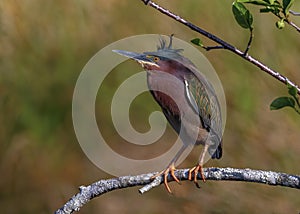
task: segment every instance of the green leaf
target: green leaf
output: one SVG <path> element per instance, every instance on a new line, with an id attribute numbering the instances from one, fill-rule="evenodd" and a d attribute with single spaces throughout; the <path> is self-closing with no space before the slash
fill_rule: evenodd
<path id="1" fill-rule="evenodd" d="M 280 2 L 276 0 L 275 0 L 272 6 L 276 6 L 278 8 L 282 8 L 282 6 Z"/>
<path id="2" fill-rule="evenodd" d="M 268 2 L 270 1 L 256 0 L 238 0 L 235 2 L 242 3 L 248 3 L 256 5 L 267 6 L 271 6 L 270 2 L 269 4 Z"/>
<path id="3" fill-rule="evenodd" d="M 283 11 L 286 16 L 289 14 L 289 10 L 294 2 L 294 0 L 283 0 Z"/>
<path id="4" fill-rule="evenodd" d="M 284 19 L 282 19 L 276 22 L 276 27 L 279 29 L 283 29 L 285 26 Z"/>
<path id="5" fill-rule="evenodd" d="M 192 39 L 191 42 L 196 45 L 202 47 L 204 46 L 202 41 L 198 38 L 194 38 L 196 39 Z"/>
<path id="6" fill-rule="evenodd" d="M 276 110 L 286 107 L 290 107 L 295 108 L 295 100 L 293 98 L 289 97 L 280 97 L 273 100 L 273 101 L 270 106 L 270 110 Z"/>
<path id="7" fill-rule="evenodd" d="M 271 7 L 282 8 L 281 4 L 278 1 L 274 0 L 236 0 L 237 2 L 242 3 L 247 3 L 257 5 Z"/>
<path id="8" fill-rule="evenodd" d="M 241 27 L 248 29 L 252 29 L 253 17 L 249 10 L 241 3 L 235 1 L 232 5 L 232 11 L 237 22 Z"/>
<path id="9" fill-rule="evenodd" d="M 260 13 L 265 13 L 272 12 L 275 10 L 273 8 L 267 7 L 266 8 L 262 8 L 260 9 Z"/>
<path id="10" fill-rule="evenodd" d="M 260 11 L 262 13 L 266 13 L 271 12 L 275 14 L 275 15 L 278 14 L 279 14 L 280 10 L 279 11 L 278 7 L 274 6 L 268 6 L 264 8 L 261 8 Z"/>
<path id="11" fill-rule="evenodd" d="M 272 6 L 274 4 L 275 0 L 270 0 L 268 1 Z"/>
<path id="12" fill-rule="evenodd" d="M 268 4 L 273 5 L 275 2 L 275 0 L 262 0 L 265 2 L 270 3 Z"/>
<path id="13" fill-rule="evenodd" d="M 297 95 L 297 91 L 296 87 L 293 86 L 289 84 L 287 85 L 288 89 L 288 92 L 291 96 L 296 97 Z"/>

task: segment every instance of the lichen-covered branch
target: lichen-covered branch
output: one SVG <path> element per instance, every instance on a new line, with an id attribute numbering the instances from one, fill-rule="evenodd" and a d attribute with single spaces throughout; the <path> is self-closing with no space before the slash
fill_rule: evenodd
<path id="1" fill-rule="evenodd" d="M 81 207 L 87 203 L 92 199 L 106 193 L 114 190 L 136 186 L 144 186 L 138 190 L 142 194 L 163 183 L 163 179 L 162 176 L 157 176 L 154 180 L 150 178 L 158 172 L 154 172 L 135 176 L 126 176 L 98 181 L 88 186 L 81 186 L 79 189 L 80 192 L 75 195 L 61 208 L 54 213 L 59 214 L 68 214 L 75 211 L 79 211 Z M 204 168 L 204 173 L 206 180 L 238 181 L 259 183 L 276 186 L 276 185 L 293 188 L 300 189 L 300 175 L 291 175 L 284 173 L 280 173 L 271 171 L 267 171 L 247 169 L 223 168 Z M 188 181 L 188 173 L 189 169 L 180 169 L 175 171 L 175 175 L 182 181 Z M 169 175 L 168 180 L 170 182 L 174 180 Z M 199 174 L 199 181 L 201 178 Z"/>
<path id="2" fill-rule="evenodd" d="M 286 85 L 290 85 L 296 88 L 299 95 L 300 95 L 300 89 L 298 85 L 291 81 L 286 77 L 278 72 L 270 68 L 258 60 L 249 55 L 230 44 L 226 42 L 220 38 L 211 33 L 210 33 L 199 27 L 188 21 L 166 9 L 157 4 L 150 0 L 141 0 L 143 3 L 152 7 L 180 23 L 188 27 L 192 30 L 199 33 L 220 45 L 224 47 L 222 48 L 228 50 L 241 57 L 247 61 L 253 64 L 262 70 Z"/>

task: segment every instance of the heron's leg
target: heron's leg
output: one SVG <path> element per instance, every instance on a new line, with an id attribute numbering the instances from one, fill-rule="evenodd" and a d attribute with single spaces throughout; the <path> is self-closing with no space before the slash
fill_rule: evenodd
<path id="1" fill-rule="evenodd" d="M 200 156 L 199 160 L 198 165 L 190 169 L 189 172 L 188 179 L 191 180 L 192 180 L 192 172 L 194 175 L 194 182 L 197 186 L 198 188 L 199 186 L 197 182 L 197 176 L 199 171 L 200 171 L 201 177 L 204 183 L 206 181 L 205 178 L 203 171 L 203 166 L 205 155 L 207 152 L 209 145 L 207 144 L 205 144 Z"/>
<path id="2" fill-rule="evenodd" d="M 168 175 L 170 174 L 173 179 L 178 183 L 180 183 L 179 179 L 176 177 L 175 172 L 176 168 L 175 167 L 176 160 L 177 161 L 186 149 L 188 147 L 185 145 L 183 145 L 172 160 L 166 169 L 157 174 L 152 177 L 153 178 L 160 176 L 163 174 L 164 176 L 164 184 L 166 188 L 169 193 L 173 193 L 172 192 L 168 184 L 167 179 Z"/>

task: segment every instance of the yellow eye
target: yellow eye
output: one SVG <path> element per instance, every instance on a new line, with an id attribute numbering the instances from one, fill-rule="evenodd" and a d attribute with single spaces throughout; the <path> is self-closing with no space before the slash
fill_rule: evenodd
<path id="1" fill-rule="evenodd" d="M 155 57 L 152 59 L 156 62 L 160 60 L 159 57 Z"/>

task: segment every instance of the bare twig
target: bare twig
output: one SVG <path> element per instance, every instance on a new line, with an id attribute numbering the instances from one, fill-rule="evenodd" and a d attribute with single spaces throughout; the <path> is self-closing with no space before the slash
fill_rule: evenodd
<path id="1" fill-rule="evenodd" d="M 250 30 L 250 34 L 248 43 L 245 52 L 244 50 L 244 55 L 247 55 L 251 45 L 253 38 L 253 29 L 251 26 Z"/>
<path id="2" fill-rule="evenodd" d="M 79 188 L 80 192 L 75 195 L 61 208 L 54 213 L 59 214 L 68 214 L 75 211 L 79 211 L 81 207 L 87 203 L 92 199 L 106 193 L 114 190 L 136 186 L 144 186 L 138 191 L 142 194 L 163 183 L 163 179 L 161 175 L 152 180 L 151 177 L 157 173 L 151 173 L 134 176 L 126 176 L 98 181 L 88 186 L 82 186 Z M 204 168 L 204 174 L 207 180 L 239 181 L 260 183 L 274 186 L 276 185 L 293 188 L 300 189 L 300 176 L 268 171 L 245 169 L 223 168 Z M 181 169 L 175 171 L 175 175 L 182 181 L 188 181 L 188 173 L 189 169 Z M 168 182 L 173 181 L 172 177 L 168 176 Z M 199 179 L 201 179 L 201 175 L 199 175 Z"/>
<path id="3" fill-rule="evenodd" d="M 203 48 L 207 51 L 219 49 L 224 49 L 224 47 L 222 46 L 202 46 L 202 48 Z"/>
<path id="4" fill-rule="evenodd" d="M 228 43 L 214 35 L 197 26 L 192 23 L 187 21 L 179 16 L 162 7 L 150 0 L 142 0 L 144 3 L 154 8 L 164 14 L 183 24 L 193 30 L 199 33 L 222 46 L 226 49 L 234 53 L 239 56 L 258 67 L 259 68 L 263 71 L 275 78 L 286 85 L 289 84 L 296 88 L 297 92 L 300 96 L 300 89 L 298 85 L 291 81 L 286 77 L 278 72 L 270 68 L 258 60 L 238 49 L 232 45 Z M 294 24 L 290 22 L 289 24 Z"/>
<path id="5" fill-rule="evenodd" d="M 289 10 L 290 14 L 294 15 L 295 16 L 300 16 L 300 12 L 296 12 L 292 10 Z"/>
<path id="6" fill-rule="evenodd" d="M 293 27 L 300 33 L 300 27 L 295 24 L 295 23 L 291 21 L 285 20 L 287 23 Z"/>
<path id="7" fill-rule="evenodd" d="M 300 27 L 295 24 L 294 22 L 287 20 L 287 23 L 291 25 L 293 27 L 299 32 L 300 32 Z M 300 16 L 300 13 L 298 12 L 292 11 L 294 10 L 289 10 L 290 14 L 294 15 L 295 16 Z"/>

